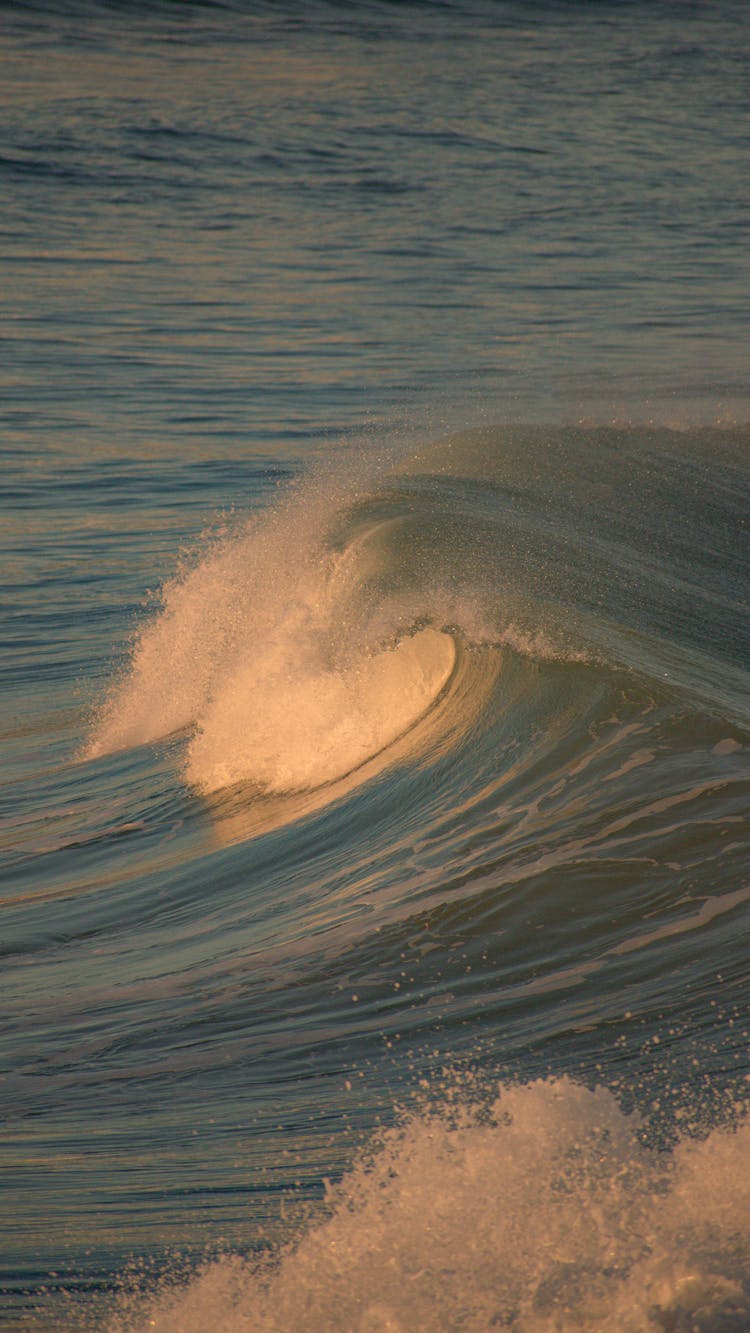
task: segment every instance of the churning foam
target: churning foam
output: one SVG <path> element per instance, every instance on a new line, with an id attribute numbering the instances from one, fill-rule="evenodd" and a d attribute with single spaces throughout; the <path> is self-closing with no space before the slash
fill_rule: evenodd
<path id="1" fill-rule="evenodd" d="M 521 1333 L 639 1333 L 659 1329 L 682 1333 L 739 1333 L 750 1328 L 750 1123 L 714 1131 L 703 1141 L 685 1141 L 668 1154 L 643 1147 L 637 1118 L 625 1116 L 607 1090 L 590 1091 L 565 1078 L 502 1089 L 494 1106 L 478 1111 L 456 1103 L 414 1118 L 386 1135 L 378 1150 L 329 1193 L 329 1214 L 265 1269 L 236 1257 L 210 1263 L 186 1286 L 124 1301 L 108 1333 L 207 1333 L 349 1333 L 483 1333 L 502 1327 Z"/>
<path id="2" fill-rule="evenodd" d="M 390 619 L 380 602 L 374 611 L 364 592 L 373 568 L 366 542 L 356 541 L 339 551 L 326 542 L 326 530 L 348 496 L 330 486 L 327 491 L 308 488 L 205 552 L 199 562 L 163 586 L 160 611 L 139 631 L 126 674 L 109 694 L 85 754 L 89 758 L 130 746 L 152 742 L 184 728 L 192 729 L 186 764 L 186 779 L 206 793 L 240 782 L 251 782 L 268 791 L 284 792 L 319 786 L 351 771 L 388 746 L 424 713 L 449 680 L 456 657 L 452 636 L 427 626 L 395 603 Z"/>
<path id="3" fill-rule="evenodd" d="M 187 776 L 197 786 L 209 791 L 249 778 L 271 791 L 291 791 L 317 786 L 343 776 L 389 745 L 421 716 L 449 679 L 456 656 L 451 636 L 427 628 L 393 646 L 339 669 L 326 669 L 314 655 L 312 661 L 296 659 L 293 671 L 276 660 L 276 652 L 256 654 L 235 672 L 208 707 L 190 749 Z"/>

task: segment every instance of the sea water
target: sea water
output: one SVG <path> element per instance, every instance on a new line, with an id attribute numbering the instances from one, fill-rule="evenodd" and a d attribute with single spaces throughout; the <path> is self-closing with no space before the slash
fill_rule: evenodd
<path id="1" fill-rule="evenodd" d="M 750 1327 L 748 576 L 747 228 L 744 180 L 749 22 L 744 4 L 668 3 L 125 3 L 0 5 L 2 306 L 2 1075 L 3 1152 L 0 1323 L 9 1330 L 165 1333 L 661 1330 L 737 1333 Z"/>

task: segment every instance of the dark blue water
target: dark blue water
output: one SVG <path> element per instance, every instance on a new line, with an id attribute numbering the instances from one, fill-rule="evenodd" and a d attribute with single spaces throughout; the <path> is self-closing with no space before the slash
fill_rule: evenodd
<path id="1" fill-rule="evenodd" d="M 748 1078 L 748 476 L 746 144 L 749 29 L 744 5 L 653 4 L 41 4 L 0 7 L 2 346 L 2 1040 L 3 1190 L 0 1320 L 8 1329 L 376 1331 L 743 1330 L 750 1326 Z"/>

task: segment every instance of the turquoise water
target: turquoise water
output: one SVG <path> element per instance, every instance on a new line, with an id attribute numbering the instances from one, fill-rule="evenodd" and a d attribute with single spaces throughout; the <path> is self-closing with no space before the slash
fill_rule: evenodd
<path id="1" fill-rule="evenodd" d="M 744 7 L 677 4 L 48 4 L 0 7 L 2 86 L 3 495 L 2 1040 L 3 1187 L 0 1324 L 18 1330 L 286 1330 L 693 1330 L 734 1333 L 750 1326 L 750 1145 L 748 1125 L 748 551 L 747 238 L 743 184 L 748 32 Z"/>

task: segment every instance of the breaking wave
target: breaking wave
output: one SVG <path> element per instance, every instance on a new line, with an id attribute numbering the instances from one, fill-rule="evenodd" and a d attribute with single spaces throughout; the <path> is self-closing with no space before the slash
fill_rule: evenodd
<path id="1" fill-rule="evenodd" d="M 466 671 L 474 677 L 475 706 L 481 702 L 487 666 L 472 660 L 470 649 L 505 642 L 546 653 L 542 635 L 526 640 L 506 617 L 503 629 L 493 599 L 476 586 L 475 567 L 462 567 L 451 544 L 440 544 L 439 515 L 409 513 L 414 506 L 400 491 L 361 493 L 358 488 L 313 481 L 301 485 L 272 510 L 204 543 L 160 592 L 158 609 L 137 631 L 127 665 L 98 714 L 84 757 L 93 758 L 127 747 L 151 743 L 182 731 L 188 735 L 182 772 L 189 785 L 205 795 L 240 784 L 263 793 L 290 793 L 320 788 L 365 767 L 363 776 L 372 776 L 374 759 L 381 765 L 405 754 L 393 744 L 412 734 L 412 754 L 439 739 L 429 728 L 416 728 L 439 700 Z M 468 705 L 472 688 L 452 691 Z M 460 725 L 454 710 L 449 725 Z"/>

